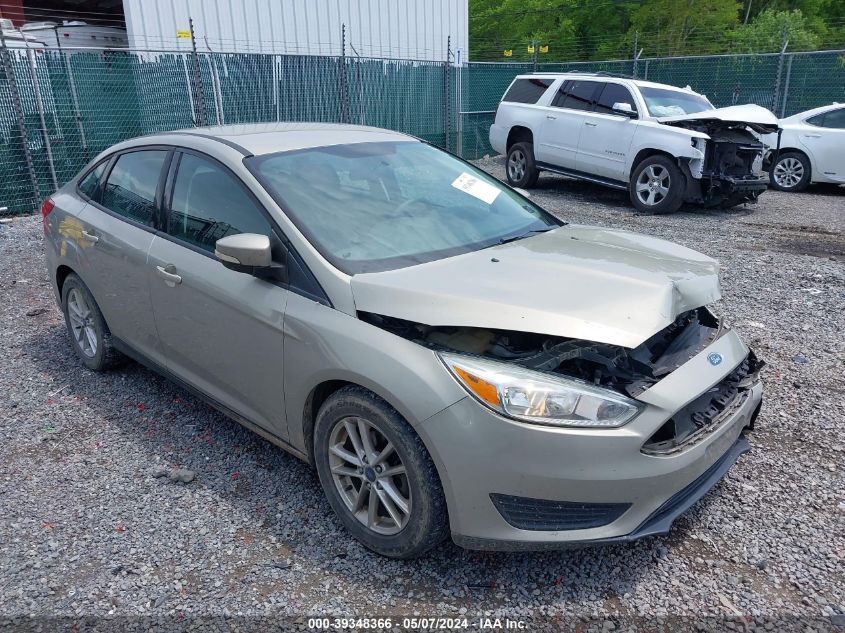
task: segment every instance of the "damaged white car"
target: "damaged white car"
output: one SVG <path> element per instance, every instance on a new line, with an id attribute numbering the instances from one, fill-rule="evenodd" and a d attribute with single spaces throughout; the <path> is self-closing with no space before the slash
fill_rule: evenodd
<path id="1" fill-rule="evenodd" d="M 547 73 L 516 76 L 503 97 L 490 130 L 490 143 L 495 150 L 506 155 L 506 174 L 511 185 L 526 188 L 535 185 L 541 170 L 558 173 L 628 191 L 632 203 L 640 212 L 658 214 L 675 212 L 684 202 L 726 208 L 745 202 L 755 202 L 769 182 L 761 168 L 766 147 L 755 135 L 778 131 L 778 121 L 771 112 L 754 104 L 716 109 L 705 97 L 688 89 L 603 74 Z"/>

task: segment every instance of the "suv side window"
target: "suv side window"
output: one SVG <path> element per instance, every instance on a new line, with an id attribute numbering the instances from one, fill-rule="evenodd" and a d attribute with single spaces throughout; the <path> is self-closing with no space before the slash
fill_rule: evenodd
<path id="1" fill-rule="evenodd" d="M 99 192 L 99 184 L 106 167 L 110 159 L 105 159 L 91 170 L 79 181 L 78 188 L 85 196 L 93 200 L 97 201 Z"/>
<path id="2" fill-rule="evenodd" d="M 823 123 L 823 127 L 837 129 L 845 129 L 845 108 L 832 110 L 825 113 Z"/>
<path id="3" fill-rule="evenodd" d="M 634 112 L 637 112 L 636 103 L 630 92 L 626 87 L 619 84 L 611 83 L 606 83 L 599 96 L 596 103 L 595 111 L 604 114 L 614 114 L 613 109 L 614 103 L 629 103 Z"/>
<path id="4" fill-rule="evenodd" d="M 156 210 L 156 195 L 163 165 L 168 154 L 167 150 L 140 150 L 120 155 L 111 170 L 101 196 L 101 204 L 109 210 L 147 226 L 153 226 Z"/>
<path id="5" fill-rule="evenodd" d="M 578 110 L 592 110 L 594 98 L 598 88 L 602 86 L 603 82 L 579 80 L 567 80 L 561 87 L 552 105 L 556 107 Z"/>
<path id="6" fill-rule="evenodd" d="M 179 162 L 175 178 L 166 231 L 171 236 L 207 251 L 214 252 L 216 240 L 226 236 L 241 233 L 253 233 L 271 236 L 273 232 L 268 221 L 247 193 L 243 184 L 230 172 L 213 161 L 191 154 L 183 153 Z"/>
<path id="7" fill-rule="evenodd" d="M 510 102 L 514 102 L 530 104 L 536 104 L 548 88 L 553 83 L 553 79 L 543 78 L 527 78 L 523 79 L 517 79 L 511 86 L 501 101 Z"/>

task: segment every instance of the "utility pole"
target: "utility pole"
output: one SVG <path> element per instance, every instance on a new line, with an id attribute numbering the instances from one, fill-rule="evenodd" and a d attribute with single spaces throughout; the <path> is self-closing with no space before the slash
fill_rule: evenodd
<path id="1" fill-rule="evenodd" d="M 537 69 L 538 53 L 538 40 L 532 39 L 532 72 L 536 73 Z"/>
<path id="2" fill-rule="evenodd" d="M 781 35 L 781 47 L 778 59 L 778 64 L 774 91 L 771 110 L 775 112 L 777 111 L 780 95 L 781 80 L 785 55 L 789 40 L 789 27 L 788 23 L 784 23 Z"/>

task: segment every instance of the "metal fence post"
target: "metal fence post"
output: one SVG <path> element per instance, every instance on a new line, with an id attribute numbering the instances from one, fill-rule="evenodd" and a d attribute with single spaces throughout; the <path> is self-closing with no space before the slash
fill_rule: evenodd
<path id="1" fill-rule="evenodd" d="M 785 52 L 788 45 L 788 41 L 789 29 L 787 24 L 784 24 L 782 32 L 782 44 L 778 58 L 778 63 L 775 81 L 775 87 L 773 95 L 771 111 L 775 112 L 777 111 L 780 97 L 780 88 Z"/>
<path id="2" fill-rule="evenodd" d="M 457 155 L 462 157 L 463 153 L 463 119 L 462 92 L 463 50 L 459 48 L 456 52 L 456 79 L 455 102 L 457 143 L 456 150 Z"/>
<path id="3" fill-rule="evenodd" d="M 67 73 L 72 103 L 74 109 L 74 113 L 80 135 L 80 139 L 86 163 L 90 158 L 83 120 L 80 109 L 76 86 L 70 62 L 69 55 L 62 50 L 61 43 L 57 37 L 57 44 L 59 49 L 59 53 L 63 58 L 65 69 Z"/>
<path id="4" fill-rule="evenodd" d="M 781 105 L 780 118 L 784 118 L 788 99 L 792 66 L 794 54 L 790 54 L 788 59 L 786 77 L 785 79 L 783 93 L 781 97 Z"/>
<path id="5" fill-rule="evenodd" d="M 639 53 L 638 52 L 638 42 L 639 32 L 636 30 L 635 34 L 633 51 L 634 55 L 632 62 L 632 74 L 633 78 L 637 78 Z"/>
<path id="6" fill-rule="evenodd" d="M 205 100 L 200 66 L 199 64 L 193 20 L 189 18 L 192 49 L 192 60 L 193 90 L 196 101 L 197 123 L 201 126 L 207 126 L 208 124 L 205 106 Z"/>
<path id="7" fill-rule="evenodd" d="M 340 111 L 339 113 L 341 123 L 349 123 L 349 105 L 348 101 L 349 97 L 345 50 L 346 40 L 346 25 L 342 23 L 342 29 L 341 33 L 342 37 L 342 47 L 340 61 L 339 104 Z"/>
<path id="8" fill-rule="evenodd" d="M 27 54 L 31 75 L 35 99 L 41 130 L 45 145 L 45 149 L 52 182 L 55 190 L 59 188 L 55 170 L 54 160 L 49 133 L 47 126 L 41 91 L 33 51 L 29 48 L 27 43 Z"/>
<path id="9" fill-rule="evenodd" d="M 20 137 L 21 148 L 24 154 L 28 173 L 33 192 L 32 203 L 37 204 L 40 198 L 40 189 L 29 146 L 20 97 L 18 90 L 10 53 L 6 45 L 5 38 L 0 28 L 0 58 L 9 88 L 11 104 L 14 112 L 14 116 Z"/>
<path id="10" fill-rule="evenodd" d="M 538 51 L 538 40 L 532 40 L 532 73 L 537 73 Z"/>
<path id="11" fill-rule="evenodd" d="M 451 45 L 451 36 L 447 36 L 447 43 L 446 59 L 444 63 L 443 109 L 444 145 L 448 151 L 450 148 L 450 69 Z"/>

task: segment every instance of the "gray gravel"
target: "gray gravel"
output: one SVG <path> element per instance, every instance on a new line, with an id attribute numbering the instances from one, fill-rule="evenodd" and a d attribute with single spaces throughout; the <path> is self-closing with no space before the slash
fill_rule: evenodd
<path id="1" fill-rule="evenodd" d="M 0 226 L 0 326 L 3 344 L 0 378 L 0 616 L 167 616 L 179 621 L 201 615 L 297 616 L 306 614 L 361 615 L 493 615 L 532 619 L 535 625 L 563 626 L 573 617 L 592 619 L 597 630 L 612 630 L 639 616 L 740 617 L 738 631 L 775 617 L 814 620 L 815 631 L 843 624 L 845 609 L 845 496 L 842 491 L 845 448 L 845 236 L 845 197 L 840 189 L 816 189 L 804 194 L 765 193 L 759 204 L 731 211 L 705 212 L 691 208 L 667 217 L 637 216 L 628 206 L 625 194 L 558 177 L 543 176 L 532 199 L 569 221 L 624 228 L 657 235 L 703 251 L 722 261 L 724 298 L 719 308 L 766 362 L 764 408 L 751 439 L 754 450 L 666 536 L 631 544 L 532 554 L 473 553 L 446 542 L 425 559 L 403 563 L 379 558 L 350 540 L 334 518 L 311 469 L 133 362 L 104 375 L 83 370 L 72 354 L 44 272 L 40 217 L 20 218 Z M 499 159 L 480 164 L 501 177 Z"/>

